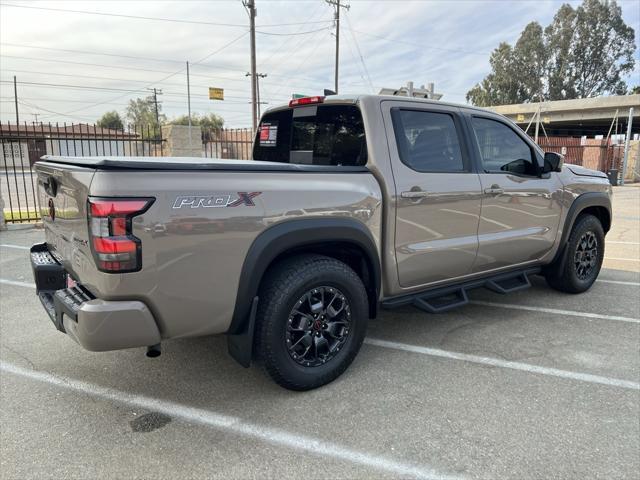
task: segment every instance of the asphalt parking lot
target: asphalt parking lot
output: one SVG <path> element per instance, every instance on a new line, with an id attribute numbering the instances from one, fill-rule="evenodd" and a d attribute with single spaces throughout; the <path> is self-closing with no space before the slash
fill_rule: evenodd
<path id="1" fill-rule="evenodd" d="M 543 280 L 536 278 L 532 289 L 507 296 L 477 290 L 472 296 L 474 303 L 446 314 L 431 315 L 409 308 L 383 313 L 370 325 L 367 342 L 351 368 L 334 383 L 312 392 L 294 393 L 276 386 L 258 368 L 244 369 L 228 357 L 224 337 L 166 341 L 160 358 L 148 360 L 141 349 L 97 354 L 86 352 L 54 329 L 34 293 L 26 248 L 44 237 L 41 230 L 0 232 L 0 477 L 4 479 L 45 478 L 447 478 L 519 479 L 568 478 L 638 479 L 640 463 L 640 186 L 615 188 L 613 230 L 608 234 L 604 268 L 592 290 L 574 297 L 547 289 Z"/>

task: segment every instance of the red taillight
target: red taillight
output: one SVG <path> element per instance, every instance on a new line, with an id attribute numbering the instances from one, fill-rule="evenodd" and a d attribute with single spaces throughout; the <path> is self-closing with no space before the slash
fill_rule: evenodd
<path id="1" fill-rule="evenodd" d="M 305 97 L 291 100 L 289 103 L 289 107 L 299 106 L 303 105 L 316 104 L 323 103 L 325 98 L 324 96 L 313 96 L 311 97 Z"/>
<path id="2" fill-rule="evenodd" d="M 123 199 L 119 198 L 94 198 L 90 197 L 88 201 L 88 216 L 91 239 L 91 247 L 98 269 L 104 272 L 113 273 L 120 273 L 138 271 L 141 267 L 141 241 L 132 234 L 132 218 L 145 212 L 155 199 L 149 198 Z"/>
<path id="3" fill-rule="evenodd" d="M 104 217 L 112 215 L 117 216 L 127 215 L 140 212 L 146 208 L 149 203 L 148 199 L 125 200 L 111 199 L 90 199 L 89 203 L 91 210 L 91 216 Z"/>

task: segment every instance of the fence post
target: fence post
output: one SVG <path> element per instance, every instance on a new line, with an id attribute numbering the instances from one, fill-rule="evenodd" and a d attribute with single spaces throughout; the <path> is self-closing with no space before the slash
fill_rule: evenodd
<path id="1" fill-rule="evenodd" d="M 627 167 L 629 151 L 630 139 L 632 131 L 632 125 L 634 109 L 632 106 L 629 110 L 629 114 L 627 126 L 627 132 L 625 142 L 625 147 L 623 160 L 621 180 L 619 185 L 624 185 L 625 178 Z"/>

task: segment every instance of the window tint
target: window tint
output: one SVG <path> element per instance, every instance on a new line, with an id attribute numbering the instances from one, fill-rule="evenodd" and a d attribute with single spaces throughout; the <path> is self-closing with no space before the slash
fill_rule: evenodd
<path id="1" fill-rule="evenodd" d="M 403 110 L 398 109 L 392 111 L 396 139 L 402 162 L 413 169 L 422 172 L 459 172 L 465 170 L 462 156 L 460 143 L 452 116 L 445 113 Z"/>
<path id="2" fill-rule="evenodd" d="M 488 119 L 473 117 L 472 122 L 479 147 L 484 170 L 488 172 L 508 172 L 526 175 L 537 176 L 537 169 L 532 159 L 532 152 L 530 146 L 510 128 L 502 123 Z"/>
<path id="3" fill-rule="evenodd" d="M 310 105 L 266 114 L 262 119 L 254 146 L 254 159 L 258 160 L 300 164 L 358 166 L 365 165 L 367 160 L 365 133 L 361 113 L 355 105 Z"/>

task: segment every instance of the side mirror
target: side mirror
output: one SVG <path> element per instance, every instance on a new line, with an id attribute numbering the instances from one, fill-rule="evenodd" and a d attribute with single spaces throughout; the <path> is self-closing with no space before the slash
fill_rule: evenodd
<path id="1" fill-rule="evenodd" d="M 544 167 L 543 165 L 542 173 L 556 172 L 560 172 L 562 168 L 563 162 L 563 156 L 555 152 L 546 152 L 544 156 Z"/>

